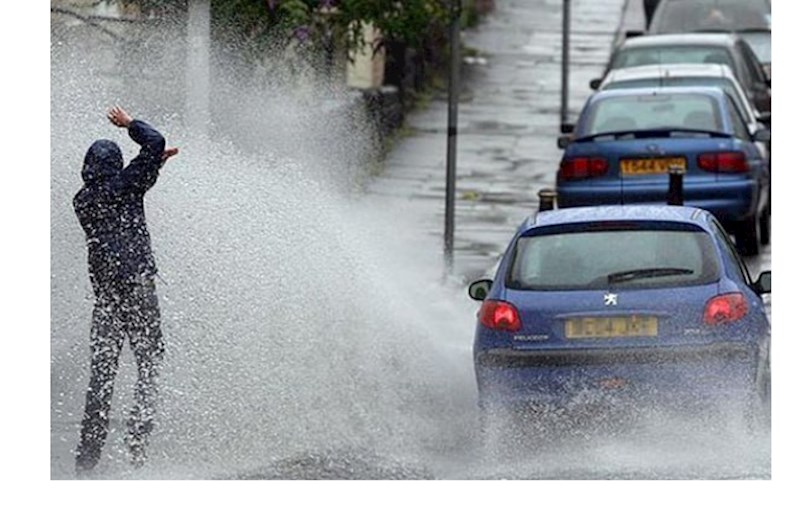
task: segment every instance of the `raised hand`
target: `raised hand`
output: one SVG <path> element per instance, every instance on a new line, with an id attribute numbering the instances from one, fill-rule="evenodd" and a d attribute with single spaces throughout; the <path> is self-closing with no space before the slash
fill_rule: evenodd
<path id="1" fill-rule="evenodd" d="M 133 119 L 131 117 L 126 111 L 119 106 L 115 106 L 108 111 L 107 117 L 111 123 L 118 127 L 127 128 Z"/>

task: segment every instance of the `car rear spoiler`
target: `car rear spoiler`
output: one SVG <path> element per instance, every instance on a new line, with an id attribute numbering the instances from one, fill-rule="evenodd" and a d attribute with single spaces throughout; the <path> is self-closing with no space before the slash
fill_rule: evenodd
<path id="1" fill-rule="evenodd" d="M 612 131 L 583 136 L 574 138 L 572 142 L 590 142 L 596 139 L 606 137 L 612 137 L 617 138 L 628 135 L 632 135 L 636 138 L 669 137 L 675 133 L 695 133 L 706 134 L 712 137 L 725 138 L 731 138 L 733 134 L 714 130 L 710 130 L 687 128 L 669 127 L 671 128 L 661 128 L 634 130 L 626 130 Z"/>

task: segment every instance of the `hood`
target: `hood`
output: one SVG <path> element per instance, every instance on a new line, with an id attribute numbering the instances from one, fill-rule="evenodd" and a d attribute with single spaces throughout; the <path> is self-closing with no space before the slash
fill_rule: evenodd
<path id="1" fill-rule="evenodd" d="M 98 140 L 93 143 L 85 155 L 82 175 L 84 182 L 89 182 L 107 178 L 117 174 L 123 169 L 123 160 L 121 151 L 119 147 L 115 142 L 108 140 Z"/>

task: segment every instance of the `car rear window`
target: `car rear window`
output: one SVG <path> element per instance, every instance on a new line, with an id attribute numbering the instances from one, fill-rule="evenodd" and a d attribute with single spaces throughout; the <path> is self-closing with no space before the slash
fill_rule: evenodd
<path id="1" fill-rule="evenodd" d="M 710 283 L 719 279 L 719 267 L 715 250 L 709 234 L 703 231 L 669 230 L 648 228 L 581 231 L 520 237 L 516 243 L 514 256 L 506 284 L 508 288 L 542 290 L 587 290 L 617 288 L 655 288 L 689 286 Z"/>
<path id="2" fill-rule="evenodd" d="M 620 50 L 615 56 L 611 68 L 613 69 L 658 64 L 695 63 L 725 64 L 733 69 L 735 67 L 732 56 L 726 49 L 715 46 L 694 46 L 690 45 L 670 46 L 652 46 L 632 47 Z"/>
<path id="3" fill-rule="evenodd" d="M 608 98 L 596 101 L 589 109 L 585 125 L 581 131 L 582 136 L 618 131 L 632 131 L 657 128 L 683 128 L 695 130 L 723 131 L 718 107 L 714 100 L 708 95 L 686 93 L 688 94 L 664 94 L 628 95 Z"/>
<path id="4" fill-rule="evenodd" d="M 721 77 L 699 77 L 695 76 L 685 77 L 672 77 L 658 77 L 624 80 L 610 82 L 602 88 L 605 89 L 624 89 L 648 87 L 689 87 L 694 86 L 713 87 L 717 87 L 729 94 L 743 116 L 748 117 L 749 115 L 737 89 L 729 78 Z"/>

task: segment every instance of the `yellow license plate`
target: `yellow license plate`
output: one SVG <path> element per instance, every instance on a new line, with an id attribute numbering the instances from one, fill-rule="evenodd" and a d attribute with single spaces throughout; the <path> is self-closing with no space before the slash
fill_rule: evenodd
<path id="1" fill-rule="evenodd" d="M 685 172 L 686 168 L 686 159 L 682 157 L 667 157 L 663 158 L 629 159 L 624 159 L 620 161 L 621 171 L 622 175 L 626 175 L 667 174 L 671 166 L 676 166 Z"/>
<path id="2" fill-rule="evenodd" d="M 566 319 L 565 332 L 567 338 L 603 338 L 626 337 L 650 337 L 658 335 L 658 319 L 654 316 L 629 316 L 625 317 L 587 317 Z"/>

